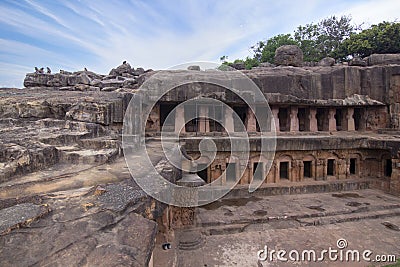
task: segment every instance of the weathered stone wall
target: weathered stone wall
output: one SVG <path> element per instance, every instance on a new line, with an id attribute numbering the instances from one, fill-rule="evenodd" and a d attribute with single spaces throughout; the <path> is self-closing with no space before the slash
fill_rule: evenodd
<path id="1" fill-rule="evenodd" d="M 338 180 L 360 178 L 376 178 L 380 179 L 386 183 L 390 182 L 390 177 L 385 177 L 384 165 L 384 161 L 391 158 L 390 152 L 384 150 L 364 149 L 342 149 L 322 150 L 317 149 L 313 150 L 300 150 L 278 151 L 276 154 L 270 169 L 266 169 L 267 163 L 266 159 L 259 159 L 259 152 L 251 152 L 249 159 L 237 159 L 232 162 L 240 165 L 245 168 L 240 180 L 240 184 L 248 184 L 253 178 L 253 164 L 256 162 L 264 162 L 263 176 L 266 178 L 265 183 L 278 183 L 284 180 L 292 182 L 301 182 L 308 178 L 315 180 Z M 208 169 L 209 182 L 213 182 L 225 172 L 226 168 L 226 164 L 230 156 L 230 152 L 219 152 Z M 288 177 L 285 179 L 280 178 L 280 162 L 288 162 Z M 304 161 L 311 161 L 310 176 L 304 178 Z M 329 159 L 334 160 L 333 171 L 333 175 L 327 172 L 327 163 Z M 350 169 L 350 159 L 353 159 L 355 163 L 355 169 L 353 174 Z M 220 183 L 225 185 L 227 177 L 221 177 Z M 190 153 L 195 159 L 201 156 L 197 153 Z M 239 177 L 240 171 L 238 167 L 235 174 Z M 207 162 L 206 158 L 203 162 Z"/>

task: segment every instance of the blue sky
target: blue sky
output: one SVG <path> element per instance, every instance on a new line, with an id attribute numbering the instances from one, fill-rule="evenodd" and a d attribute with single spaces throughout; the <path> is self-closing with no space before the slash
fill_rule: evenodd
<path id="1" fill-rule="evenodd" d="M 81 70 L 85 67 L 99 73 L 106 73 L 126 59 L 132 66 L 157 69 L 165 69 L 178 64 L 193 61 L 219 61 L 220 56 L 228 55 L 229 59 L 242 58 L 250 54 L 249 48 L 258 41 L 282 33 L 291 33 L 299 25 L 317 21 L 331 15 L 351 15 L 355 23 L 365 22 L 370 24 L 400 19 L 400 0 L 388 0 L 364 1 L 358 0 L 348 1 L 342 0 L 336 1 L 302 0 L 304 1 L 268 0 L 213 0 L 183 1 L 165 0 L 148 1 L 130 0 L 72 0 L 68 1 L 46 0 L 0 0 L 0 87 L 21 87 L 26 72 L 32 72 L 35 66 L 42 67 L 49 66 L 55 73 L 61 69 L 73 71 Z"/>

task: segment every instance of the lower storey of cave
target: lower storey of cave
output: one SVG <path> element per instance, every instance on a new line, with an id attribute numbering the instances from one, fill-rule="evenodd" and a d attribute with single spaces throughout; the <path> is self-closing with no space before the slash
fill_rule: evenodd
<path id="1" fill-rule="evenodd" d="M 400 245 L 397 241 L 400 237 L 400 198 L 385 193 L 377 189 L 361 189 L 347 191 L 273 196 L 264 193 L 243 197 L 228 197 L 205 206 L 185 211 L 169 208 L 173 218 L 184 220 L 175 223 L 175 229 L 166 230 L 160 227 L 153 255 L 154 266 L 316 266 L 326 264 L 333 266 L 384 266 L 393 263 L 400 255 Z M 321 251 L 330 247 L 339 251 L 337 242 L 344 239 L 348 246 L 342 250 L 356 250 L 361 253 L 369 249 L 372 253 L 367 259 L 372 261 L 368 262 L 361 257 L 360 261 L 341 259 L 332 260 L 328 256 L 319 261 Z M 258 252 L 266 247 L 270 250 L 299 251 L 300 255 L 299 261 L 280 261 L 273 255 L 272 259 L 259 259 Z M 317 255 L 316 260 L 301 260 L 302 250 L 314 250 Z M 172 244 L 170 249 L 162 249 L 166 243 Z M 376 256 L 384 257 L 386 262 L 380 261 Z M 182 225 L 188 223 L 187 218 L 192 218 L 190 225 Z"/>

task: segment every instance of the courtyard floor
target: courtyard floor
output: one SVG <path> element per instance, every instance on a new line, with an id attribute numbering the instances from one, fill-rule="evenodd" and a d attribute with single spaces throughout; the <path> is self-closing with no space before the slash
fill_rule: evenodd
<path id="1" fill-rule="evenodd" d="M 384 263 L 378 262 L 376 256 L 389 257 L 393 254 L 396 259 L 400 258 L 400 198 L 386 194 L 378 190 L 367 189 L 362 190 L 332 193 L 321 193 L 294 195 L 268 196 L 260 196 L 242 199 L 224 199 L 196 209 L 196 225 L 188 229 L 175 231 L 175 239 L 170 250 L 163 250 L 160 245 L 166 241 L 159 237 L 154 253 L 154 266 L 289 266 L 383 266 L 393 263 L 392 259 Z M 267 247 L 270 256 L 272 251 L 285 250 L 287 254 L 283 256 L 289 261 L 278 261 L 276 252 L 272 254 L 273 259 L 259 260 L 257 253 Z M 192 235 L 193 240 L 201 238 L 200 244 L 188 249 L 179 249 L 180 239 L 183 235 L 187 241 Z M 350 261 L 346 261 L 346 254 L 350 250 L 358 250 L 360 261 L 354 261 L 349 253 Z M 307 260 L 308 252 L 305 252 L 305 260 L 301 260 L 304 249 L 316 251 L 316 260 Z M 338 250 L 330 255 L 326 252 L 323 260 L 319 260 L 322 250 Z M 292 259 L 296 258 L 296 252 L 290 251 L 295 250 L 299 253 L 299 261 L 290 260 L 288 253 L 292 252 Z M 364 260 L 362 256 L 365 250 L 370 250 L 372 254 L 366 256 L 370 261 Z M 341 239 L 340 246 L 347 245 L 340 250 L 337 243 Z M 261 258 L 267 254 L 261 253 Z M 336 254 L 338 259 L 334 260 Z"/>

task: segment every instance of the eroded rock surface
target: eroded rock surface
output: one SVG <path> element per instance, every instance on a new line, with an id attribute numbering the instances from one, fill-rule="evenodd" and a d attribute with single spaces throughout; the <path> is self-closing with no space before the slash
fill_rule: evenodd
<path id="1" fill-rule="evenodd" d="M 101 75 L 87 70 L 74 72 L 69 72 L 60 70 L 60 73 L 44 73 L 36 72 L 27 74 L 24 81 L 24 86 L 27 88 L 46 87 L 63 90 L 64 91 L 98 91 L 102 90 L 107 91 L 112 91 L 137 88 L 137 78 L 146 72 L 151 72 L 151 70 L 146 71 L 142 68 L 133 69 L 128 62 L 124 62 L 124 63 L 110 71 L 109 75 Z"/>
<path id="2" fill-rule="evenodd" d="M 303 53 L 301 49 L 298 46 L 294 45 L 285 45 L 280 47 L 276 50 L 274 60 L 276 65 L 290 66 L 294 66 L 297 67 L 302 66 L 303 62 Z"/>

